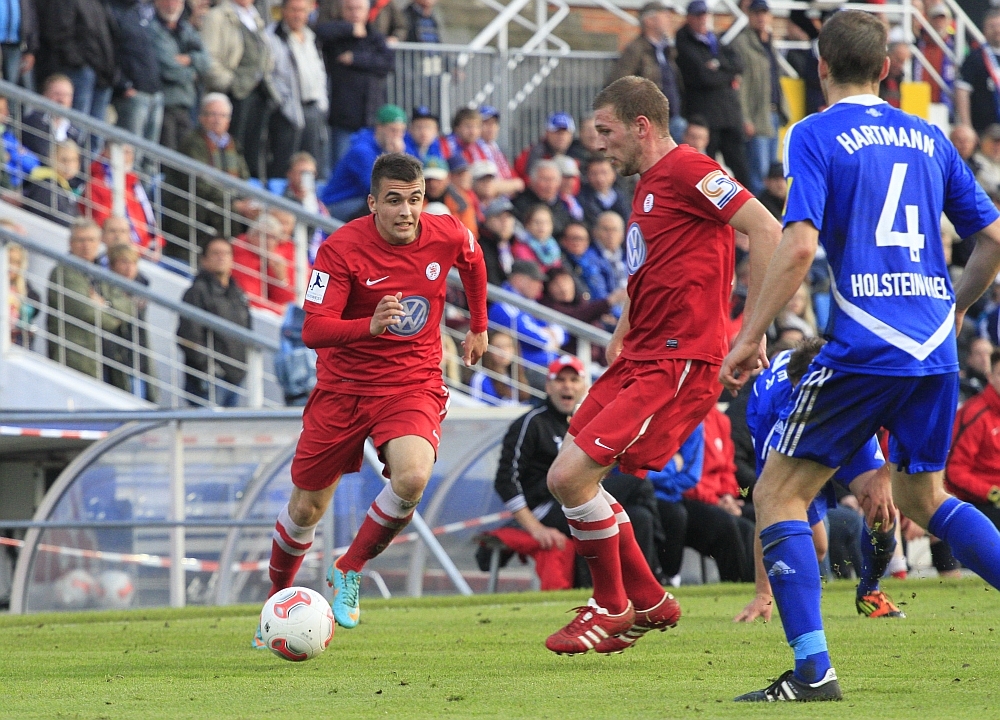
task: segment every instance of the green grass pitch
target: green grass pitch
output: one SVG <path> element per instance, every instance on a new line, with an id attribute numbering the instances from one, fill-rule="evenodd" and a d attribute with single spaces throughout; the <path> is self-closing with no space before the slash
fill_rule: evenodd
<path id="1" fill-rule="evenodd" d="M 749 598 L 750 586 L 716 585 L 682 588 L 676 593 L 685 612 L 677 629 L 649 635 L 623 655 L 558 657 L 543 649 L 544 637 L 572 618 L 565 610 L 586 601 L 581 592 L 362 601 L 362 622 L 355 630 L 338 629 L 327 653 L 298 665 L 249 648 L 259 608 L 243 607 L 0 617 L 0 717 L 9 718 L 374 718 L 774 718 L 1000 718 L 1000 594 L 979 580 L 930 580 L 889 581 L 885 586 L 909 615 L 905 620 L 867 620 L 855 614 L 852 583 L 830 583 L 824 590 L 824 614 L 832 654 L 846 698 L 842 703 L 762 705 L 734 704 L 731 697 L 765 685 L 792 664 L 779 622 L 736 626 L 730 620 Z"/>

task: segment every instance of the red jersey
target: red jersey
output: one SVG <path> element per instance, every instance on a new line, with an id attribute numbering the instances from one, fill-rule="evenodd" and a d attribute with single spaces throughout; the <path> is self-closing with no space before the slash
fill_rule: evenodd
<path id="1" fill-rule="evenodd" d="M 753 195 L 728 176 L 715 161 L 683 144 L 668 153 L 641 176 L 636 188 L 624 246 L 626 268 L 630 274 L 627 289 L 630 300 L 629 330 L 624 339 L 622 356 L 631 360 L 689 359 L 721 364 L 728 349 L 727 327 L 735 262 L 734 230 L 726 223 Z"/>
<path id="2" fill-rule="evenodd" d="M 252 306 L 271 310 L 281 314 L 287 304 L 296 300 L 294 243 L 288 241 L 279 243 L 271 253 L 283 259 L 286 269 L 285 281 L 277 280 L 274 263 L 268 263 L 266 278 L 261 275 L 262 258 L 258 251 L 250 247 L 245 234 L 237 237 L 232 244 L 233 256 L 233 264 L 232 277 L 247 296 Z"/>
<path id="3" fill-rule="evenodd" d="M 448 272 L 455 266 L 462 277 L 471 313 L 471 330 L 482 333 L 487 329 L 485 263 L 482 251 L 468 229 L 452 216 L 435 216 L 424 213 L 420 216 L 417 240 L 407 245 L 391 245 L 380 236 L 372 214 L 350 222 L 336 231 L 320 246 L 306 293 L 304 337 L 316 338 L 309 325 L 312 316 L 340 320 L 322 339 L 336 344 L 330 347 L 318 347 L 317 386 L 328 391 L 354 395 L 392 395 L 420 387 L 438 388 L 443 384 L 440 363 L 442 355 L 440 325 L 444 309 Z M 370 321 L 381 298 L 401 292 L 407 315 L 376 338 L 370 335 Z"/>

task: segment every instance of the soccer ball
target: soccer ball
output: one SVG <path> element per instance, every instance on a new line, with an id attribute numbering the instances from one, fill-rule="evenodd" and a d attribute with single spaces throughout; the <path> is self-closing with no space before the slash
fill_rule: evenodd
<path id="1" fill-rule="evenodd" d="M 306 587 L 292 587 L 275 593 L 265 604 L 260 615 L 260 625 L 263 642 L 273 653 L 289 661 L 298 662 L 307 660 L 323 652 L 329 644 L 334 634 L 334 618 L 330 605 L 320 593 Z"/>
<path id="2" fill-rule="evenodd" d="M 127 573 L 122 571 L 105 571 L 99 575 L 99 589 L 98 593 L 100 607 L 108 609 L 126 609 L 131 605 L 135 591 L 131 576 Z"/>
<path id="3" fill-rule="evenodd" d="M 55 584 L 55 596 L 60 607 L 67 609 L 80 609 L 86 607 L 97 592 L 97 582 L 91 574 L 82 569 L 75 569 L 63 575 Z"/>

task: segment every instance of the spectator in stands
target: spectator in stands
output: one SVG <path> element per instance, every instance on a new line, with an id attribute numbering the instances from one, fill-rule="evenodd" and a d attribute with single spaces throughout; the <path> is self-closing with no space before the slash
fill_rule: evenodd
<path id="1" fill-rule="evenodd" d="M 38 157 L 22 145 L 10 126 L 9 102 L 6 97 L 0 96 L 0 188 L 9 189 L 20 187 L 24 179 L 40 162 Z"/>
<path id="2" fill-rule="evenodd" d="M 559 198 L 567 210 L 571 219 L 575 221 L 584 221 L 584 211 L 577 198 L 581 186 L 580 171 L 578 163 L 568 155 L 558 155 L 553 158 L 559 168 L 561 176 Z"/>
<path id="3" fill-rule="evenodd" d="M 475 163 L 471 166 L 472 182 L 472 189 L 477 201 L 477 207 L 480 213 L 477 218 L 481 223 L 485 219 L 481 212 L 500 195 L 497 190 L 498 174 L 497 166 L 490 160 L 483 160 Z"/>
<path id="4" fill-rule="evenodd" d="M 586 182 L 580 190 L 578 199 L 584 214 L 584 220 L 588 226 L 593 226 L 598 216 L 605 211 L 612 211 L 622 216 L 623 220 L 627 220 L 631 211 L 631 199 L 616 187 L 617 175 L 609 160 L 602 155 L 594 155 L 586 165 Z"/>
<path id="5" fill-rule="evenodd" d="M 406 127 L 406 116 L 404 111 L 396 105 L 386 104 L 379 109 L 375 119 L 375 130 L 364 128 L 351 136 L 349 149 L 332 172 L 328 181 L 321 191 L 320 196 L 332 216 L 345 222 L 368 213 L 367 198 L 369 194 L 371 171 L 378 156 L 384 153 L 403 152 Z"/>
<path id="6" fill-rule="evenodd" d="M 625 265 L 623 246 L 625 235 L 625 226 L 621 216 L 613 212 L 605 212 L 598 216 L 592 233 L 595 246 L 609 266 L 611 271 L 609 287 L 609 292 L 617 288 L 626 286 L 628 277 Z"/>
<path id="7" fill-rule="evenodd" d="M 283 0 L 281 21 L 270 25 L 266 33 L 274 60 L 272 83 L 279 99 L 277 108 L 271 112 L 268 125 L 269 153 L 267 165 L 267 178 L 279 178 L 286 175 L 291 156 L 302 149 L 325 162 L 329 157 L 327 120 L 329 107 L 326 71 L 317 47 L 315 34 L 307 25 L 309 15 L 315 8 L 315 0 Z M 326 178 L 330 170 L 325 164 L 320 176 Z"/>
<path id="8" fill-rule="evenodd" d="M 544 274 L 554 268 L 561 266 L 561 250 L 559 245 L 552 234 L 553 226 L 551 210 L 545 205 L 539 204 L 530 208 L 523 216 L 524 232 L 518 236 L 518 242 L 514 245 L 512 252 L 515 259 L 529 261 L 537 264 Z"/>
<path id="9" fill-rule="evenodd" d="M 779 80 L 781 73 L 772 40 L 772 17 L 767 0 L 752 0 L 749 5 L 748 24 L 732 41 L 731 46 L 739 56 L 744 67 L 739 87 L 739 97 L 743 118 L 750 183 L 749 188 L 756 196 L 763 192 L 765 176 L 770 166 L 778 158 L 778 131 L 790 120 L 791 113 Z"/>
<path id="10" fill-rule="evenodd" d="M 628 297 L 625 288 L 619 288 L 606 297 L 598 299 L 583 296 L 578 290 L 577 283 L 571 271 L 565 268 L 555 268 L 550 271 L 541 304 L 582 322 L 604 328 L 615 325 L 615 318 L 612 314 L 613 305 L 621 306 Z M 564 351 L 576 354 L 577 350 L 576 339 L 571 337 L 563 346 Z M 595 353 L 595 358 L 601 358 L 604 352 Z"/>
<path id="11" fill-rule="evenodd" d="M 710 142 L 705 152 L 712 158 L 720 151 L 733 176 L 745 186 L 749 186 L 749 173 L 745 151 L 743 119 L 736 88 L 738 76 L 744 70 L 739 57 L 732 48 L 721 44 L 718 37 L 708 27 L 708 10 L 704 0 L 693 0 L 688 4 L 686 24 L 677 31 L 677 63 L 683 79 L 685 91 L 685 112 L 688 119 L 699 114 L 708 120 L 710 131 Z"/>
<path id="12" fill-rule="evenodd" d="M 470 223 L 475 221 L 475 208 L 466 192 L 455 184 L 452 178 L 456 175 L 449 170 L 453 165 L 458 171 L 458 176 L 467 171 L 467 165 L 463 157 L 457 156 L 446 161 L 439 157 L 429 157 L 424 164 L 425 193 L 424 200 L 424 207 L 434 214 L 450 214 L 457 217 L 468 227 Z"/>
<path id="13" fill-rule="evenodd" d="M 904 42 L 893 42 L 888 45 L 888 55 L 890 62 L 888 75 L 880 82 L 879 96 L 893 107 L 899 108 L 901 101 L 901 86 L 905 79 L 906 68 L 912 63 L 912 55 L 909 45 Z"/>
<path id="14" fill-rule="evenodd" d="M 993 345 L 988 338 L 977 337 L 970 342 L 968 351 L 962 363 L 959 376 L 960 388 L 960 398 L 962 402 L 981 393 L 988 383 L 991 370 L 990 358 L 994 349 Z"/>
<path id="15" fill-rule="evenodd" d="M 590 240 L 590 233 L 583 223 L 574 222 L 568 225 L 559 241 L 562 252 L 562 266 L 571 272 L 576 282 L 578 294 L 584 294 L 591 300 L 608 299 L 617 289 L 624 289 L 623 285 L 619 286 L 614 272 L 601 253 Z M 617 301 L 611 300 L 611 311 L 616 317 L 620 315 L 622 300 Z"/>
<path id="16" fill-rule="evenodd" d="M 801 332 L 803 338 L 817 337 L 818 332 L 815 314 L 812 306 L 809 282 L 805 280 L 775 319 L 776 334 L 780 339 L 785 331 L 792 330 Z"/>
<path id="17" fill-rule="evenodd" d="M 182 139 L 195 127 L 192 118 L 198 95 L 198 83 L 207 74 L 210 64 L 210 58 L 203 46 L 200 34 L 184 16 L 185 0 L 154 0 L 155 16 L 150 25 L 163 91 L 163 115 L 159 142 L 169 149 L 178 150 Z"/>
<path id="18" fill-rule="evenodd" d="M 782 162 L 772 162 L 764 180 L 764 189 L 757 197 L 775 218 L 780 221 L 783 216 L 785 201 L 787 194 L 787 182 L 784 175 Z"/>
<path id="19" fill-rule="evenodd" d="M 289 406 L 304 407 L 316 382 L 316 370 L 317 354 L 315 350 L 306 346 L 302 338 L 302 330 L 305 318 L 305 311 L 295 303 L 288 303 L 280 330 L 280 349 L 274 356 L 275 375 L 283 391 L 285 404 Z"/>
<path id="20" fill-rule="evenodd" d="M 508 197 L 522 191 L 525 186 L 523 180 L 515 175 L 511 167 L 509 160 L 500 148 L 497 142 L 500 124 L 500 114 L 496 107 L 489 105 L 484 105 L 479 108 L 482 121 L 480 142 L 488 159 L 495 163 L 498 169 L 497 180 L 497 193 Z"/>
<path id="21" fill-rule="evenodd" d="M 110 269 L 107 251 L 118 245 L 133 245 L 132 231 L 130 222 L 126 217 L 110 215 L 101 223 L 102 235 L 102 242 L 106 251 L 99 255 L 96 262 L 103 267 Z M 148 286 L 150 281 L 141 273 L 136 274 L 136 281 Z"/>
<path id="22" fill-rule="evenodd" d="M 252 228 L 246 233 L 234 239 L 232 246 L 233 263 L 232 278 L 244 292 L 253 307 L 267 309 L 280 315 L 284 313 L 286 304 L 295 301 L 295 276 L 294 245 L 286 235 L 280 219 L 273 213 L 262 213 Z"/>
<path id="23" fill-rule="evenodd" d="M 572 220 L 567 207 L 560 197 L 562 174 L 558 165 L 554 160 L 546 159 L 535 163 L 532 168 L 530 181 L 527 188 L 516 196 L 512 201 L 519 219 L 522 223 L 526 222 L 526 215 L 529 209 L 539 204 L 547 206 L 552 213 L 553 227 L 553 234 L 557 236 L 561 235 L 567 224 Z"/>
<path id="24" fill-rule="evenodd" d="M 67 228 L 79 214 L 77 189 L 82 185 L 80 174 L 80 149 L 73 140 L 65 140 L 55 145 L 55 156 L 53 166 L 39 165 L 30 174 L 23 184 L 23 192 L 26 208 L 32 212 Z"/>
<path id="25" fill-rule="evenodd" d="M 529 182 L 536 164 L 540 161 L 550 159 L 557 155 L 568 155 L 579 162 L 584 162 L 591 153 L 574 135 L 577 127 L 572 116 L 564 112 L 555 112 L 550 115 L 546 124 L 546 132 L 539 142 L 523 150 L 516 160 L 514 166 L 514 173 L 523 180 Z"/>
<path id="26" fill-rule="evenodd" d="M 152 205 L 138 176 L 133 169 L 135 154 L 133 145 L 121 144 L 124 160 L 124 181 L 126 218 L 130 224 L 134 242 L 143 256 L 155 262 L 160 259 L 162 239 L 157 231 L 155 216 Z M 90 181 L 85 185 L 83 195 L 80 201 L 80 215 L 89 215 L 101 226 L 112 213 L 112 198 L 114 182 L 110 160 L 112 148 L 118 143 L 108 143 L 100 157 L 92 162 L 90 168 Z"/>
<path id="27" fill-rule="evenodd" d="M 245 156 L 251 177 L 264 178 L 262 140 L 270 103 L 280 101 L 272 84 L 271 71 L 274 61 L 265 32 L 265 21 L 255 8 L 253 0 L 223 0 L 206 14 L 201 29 L 204 46 L 210 58 L 210 65 L 204 80 L 206 91 L 225 93 L 232 103 L 231 132 Z"/>
<path id="28" fill-rule="evenodd" d="M 676 142 L 680 142 L 687 124 L 681 113 L 683 89 L 680 71 L 676 63 L 676 51 L 673 33 L 677 12 L 673 4 L 662 0 L 654 0 L 643 5 L 639 11 L 640 34 L 623 49 L 607 80 L 606 85 L 622 77 L 633 75 L 649 79 L 659 87 L 669 102 L 670 116 L 670 133 Z"/>
<path id="29" fill-rule="evenodd" d="M 996 72 L 1000 50 L 1000 8 L 992 7 L 985 13 L 982 30 L 987 43 L 971 51 L 964 61 L 959 74 L 960 78 L 955 84 L 955 107 L 958 124 L 969 125 L 981 134 L 991 124 L 1000 123 L 1000 113 L 997 102 L 997 94 L 1000 90 L 995 85 L 991 74 Z"/>
<path id="30" fill-rule="evenodd" d="M 39 30 L 36 0 L 8 0 L 3 3 L 4 7 L 0 12 L 0 27 L 4 28 L 0 36 L 0 54 L 2 54 L 2 76 L 5 81 L 15 84 L 23 82 L 26 89 L 33 90 L 32 72 L 39 49 Z"/>
<path id="31" fill-rule="evenodd" d="M 101 293 L 100 283 L 83 272 L 65 265 L 57 264 L 49 275 L 47 307 L 48 358 L 97 379 L 103 379 L 99 333 L 111 333 L 117 331 L 121 321 L 108 311 L 108 304 Z M 100 229 L 92 220 L 78 219 L 72 223 L 69 239 L 69 255 L 92 264 L 100 252 L 101 240 Z"/>
<path id="32" fill-rule="evenodd" d="M 546 476 L 568 429 L 569 418 L 587 390 L 583 364 L 573 355 L 562 355 L 549 365 L 545 383 L 546 403 L 513 422 L 504 438 L 494 486 L 519 527 L 530 535 L 540 550 L 565 550 L 569 563 L 544 563 L 538 569 L 543 589 L 561 589 L 589 584 L 589 575 L 582 570 L 583 563 L 577 560 L 575 573 L 568 526 L 560 506 L 548 490 Z M 651 489 L 646 481 L 616 473 L 605 479 L 604 485 L 622 505 L 632 522 L 637 540 L 652 567 L 656 567 L 654 537 L 659 529 L 652 508 Z"/>
<path id="33" fill-rule="evenodd" d="M 965 125 L 956 125 L 952 130 L 949 137 L 961 157 L 975 174 L 979 168 L 978 164 L 974 157 L 978 148 L 979 138 L 976 132 L 971 126 Z"/>
<path id="34" fill-rule="evenodd" d="M 70 139 L 79 145 L 83 136 L 82 130 L 72 125 L 68 119 L 42 110 L 33 110 L 24 115 L 23 124 L 22 141 L 26 149 L 33 153 L 44 163 L 51 163 L 53 144 Z M 72 108 L 75 88 L 68 76 L 61 74 L 54 74 L 47 77 L 42 88 L 43 97 L 52 102 L 65 108 Z"/>
<path id="35" fill-rule="evenodd" d="M 402 10 L 391 0 L 375 0 L 371 5 L 368 16 L 368 22 L 380 33 L 385 36 L 387 44 L 391 46 L 406 40 L 408 26 L 406 17 Z M 341 0 L 319 0 L 315 23 L 319 24 L 333 20 L 342 20 Z"/>
<path id="36" fill-rule="evenodd" d="M 966 402 L 959 410 L 956 416 L 953 432 L 951 449 L 946 470 L 946 489 L 961 500 L 972 503 L 1000 528 L 1000 349 L 991 353 L 988 384 L 982 393 Z"/>
<path id="37" fill-rule="evenodd" d="M 246 347 L 242 342 L 214 332 L 203 326 L 181 316 L 177 332 L 178 343 L 189 371 L 186 375 L 185 390 L 190 405 L 212 404 L 225 407 L 232 407 L 238 404 L 239 397 L 235 389 L 241 385 L 246 375 Z M 223 238 L 214 238 L 207 243 L 201 262 L 202 269 L 183 297 L 183 302 L 249 329 L 251 325 L 250 309 L 246 296 L 236 283 L 231 280 L 233 265 L 233 252 L 229 241 Z"/>
<path id="38" fill-rule="evenodd" d="M 544 368 L 555 359 L 557 353 L 566 340 L 566 331 L 561 327 L 539 319 L 507 302 L 497 302 L 489 309 L 490 326 L 508 330 L 519 340 L 523 359 L 535 366 L 526 369 L 531 384 L 537 387 L 541 386 L 544 377 L 537 368 Z M 503 288 L 528 300 L 537 301 L 542 297 L 545 278 L 540 268 L 533 261 L 515 260 Z"/>
<path id="39" fill-rule="evenodd" d="M 786 58 L 798 75 L 805 82 L 805 114 L 809 115 L 818 111 L 824 107 L 826 103 L 818 74 L 818 56 L 811 48 L 807 49 L 786 50 Z M 806 28 L 810 29 L 812 34 L 808 34 L 804 29 L 794 22 L 796 18 L 793 10 L 792 22 L 786 23 L 786 40 L 809 43 L 818 36 L 818 29 L 812 24 L 812 20 L 802 12 L 800 20 Z"/>
<path id="40" fill-rule="evenodd" d="M 117 125 L 153 143 L 158 142 L 161 134 L 164 103 L 164 96 L 160 69 L 157 55 L 149 50 L 155 46 L 156 36 L 152 21 L 155 12 L 152 6 L 142 0 L 113 0 L 110 6 L 112 17 L 116 26 L 115 47 L 119 76 L 115 87 L 116 95 L 114 102 L 118 116 Z"/>
<path id="41" fill-rule="evenodd" d="M 472 191 L 473 179 L 470 165 L 462 154 L 450 156 L 448 160 L 450 186 L 455 192 L 446 196 L 445 203 L 451 214 L 459 219 L 478 240 L 478 222 L 479 206 L 478 199 Z M 462 200 L 460 204 L 453 205 L 458 199 Z"/>
<path id="42" fill-rule="evenodd" d="M 491 331 L 488 348 L 482 359 L 482 367 L 478 369 L 469 382 L 470 391 L 473 398 L 489 405 L 498 406 L 518 405 L 531 399 L 526 389 L 528 385 L 522 364 L 513 362 L 518 356 L 517 343 L 511 334 L 501 331 Z"/>
<path id="43" fill-rule="evenodd" d="M 994 123 L 985 128 L 981 134 L 980 149 L 973 157 L 973 161 L 976 165 L 976 179 L 988 194 L 996 192 L 1000 187 L 1000 123 Z"/>
<path id="44" fill-rule="evenodd" d="M 688 118 L 688 126 L 682 139 L 683 143 L 688 145 L 700 153 L 706 154 L 710 138 L 710 131 L 706 120 L 700 115 L 693 115 Z"/>
<path id="45" fill-rule="evenodd" d="M 409 128 L 404 138 L 405 152 L 424 162 L 431 156 L 442 157 L 441 142 L 439 135 L 439 118 L 426 106 L 419 106 L 413 110 Z"/>
<path id="46" fill-rule="evenodd" d="M 74 88 L 72 108 L 105 122 L 107 108 L 111 101 L 117 69 L 113 35 L 113 19 L 105 3 L 100 0 L 46 0 L 38 4 L 40 35 L 40 51 L 38 56 L 42 78 L 56 72 L 68 76 Z"/>
<path id="47" fill-rule="evenodd" d="M 227 204 L 227 194 L 224 189 L 201 177 L 196 177 L 194 197 L 188 195 L 190 178 L 187 172 L 168 166 L 164 185 L 163 202 L 166 211 L 163 217 L 163 230 L 177 239 L 168 238 L 164 250 L 165 255 L 187 261 L 192 258 L 193 245 L 202 245 L 225 228 L 223 209 Z M 244 180 L 249 179 L 249 169 L 236 141 L 229 132 L 232 115 L 232 103 L 224 93 L 209 93 L 202 98 L 198 127 L 182 139 L 179 152 L 229 175 Z M 238 198 L 231 201 L 232 210 L 244 218 L 255 219 L 260 208 L 250 199 Z M 169 188 L 177 188 L 177 192 L 171 192 Z"/>
<path id="48" fill-rule="evenodd" d="M 27 251 L 19 244 L 11 242 L 6 244 L 8 267 L 8 282 L 9 316 L 12 344 L 28 348 L 32 347 L 35 331 L 33 322 L 37 315 L 41 304 L 40 296 L 27 280 L 26 275 L 28 264 Z M 6 228 L 16 232 L 17 226 Z"/>
<path id="49" fill-rule="evenodd" d="M 487 159 L 483 146 L 480 144 L 482 121 L 479 110 L 472 108 L 464 107 L 457 111 L 452 120 L 452 134 L 441 138 L 441 155 L 446 159 L 459 155 L 463 156 L 470 165 L 475 162 Z"/>
<path id="50" fill-rule="evenodd" d="M 146 299 L 130 295 L 120 288 L 107 284 L 106 291 L 109 303 L 119 314 L 121 323 L 116 331 L 104 339 L 103 348 L 104 356 L 109 362 L 105 364 L 105 381 L 129 393 L 153 403 L 159 401 L 156 385 L 148 383 L 153 376 L 154 370 L 150 355 L 146 322 Z M 107 254 L 109 270 L 132 281 L 138 281 L 139 272 L 138 268 L 139 252 L 131 242 L 109 247 Z"/>
<path id="51" fill-rule="evenodd" d="M 936 36 L 951 52 L 950 56 L 926 30 L 921 27 L 915 29 L 916 45 L 928 62 L 945 82 L 945 87 L 953 92 L 957 76 L 957 68 L 953 60 L 955 49 L 955 41 L 951 11 L 944 2 L 937 2 L 930 7 L 926 14 Z M 945 104 L 949 111 L 949 121 L 954 120 L 954 103 L 948 92 L 942 92 L 942 88 L 926 74 L 922 62 L 913 62 L 913 80 L 929 82 L 931 90 L 931 102 Z"/>
<path id="52" fill-rule="evenodd" d="M 507 198 L 499 197 L 484 208 L 484 223 L 480 230 L 479 241 L 486 264 L 488 282 L 493 285 L 502 285 L 506 280 L 514 262 L 512 248 L 516 242 L 515 234 L 517 222 L 513 206 Z"/>
<path id="53" fill-rule="evenodd" d="M 435 8 L 438 0 L 414 0 L 403 10 L 409 30 L 405 37 L 406 42 L 425 43 L 442 43 L 442 24 Z"/>
<path id="54" fill-rule="evenodd" d="M 321 201 L 316 193 L 317 163 L 314 157 L 307 152 L 302 151 L 295 154 L 291 157 L 286 177 L 287 183 L 283 196 L 301 204 L 306 207 L 315 207 L 315 212 L 325 217 L 330 217 L 328 209 Z M 306 233 L 309 244 L 309 262 L 313 263 L 320 244 L 325 240 L 327 233 L 322 227 L 307 227 Z"/>
<path id="55" fill-rule="evenodd" d="M 387 76 L 394 68 L 394 54 L 383 35 L 369 23 L 369 0 L 343 0 L 341 8 L 342 19 L 317 25 L 313 28 L 320 41 L 329 82 L 329 116 L 331 153 L 330 166 L 335 168 L 342 157 L 347 154 L 353 142 L 352 134 L 377 124 L 381 108 L 387 103 Z M 405 129 L 406 114 L 400 110 Z"/>

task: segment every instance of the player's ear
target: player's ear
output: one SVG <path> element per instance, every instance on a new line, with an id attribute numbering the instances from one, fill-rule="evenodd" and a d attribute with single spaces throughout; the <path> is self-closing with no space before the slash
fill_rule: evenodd
<path id="1" fill-rule="evenodd" d="M 370 193 L 367 197 L 367 203 L 370 213 L 375 214 L 375 205 L 376 201 L 374 197 Z"/>
<path id="2" fill-rule="evenodd" d="M 879 82 L 885 79 L 888 75 L 890 67 L 890 60 L 888 56 L 884 60 L 882 68 L 879 77 Z"/>

